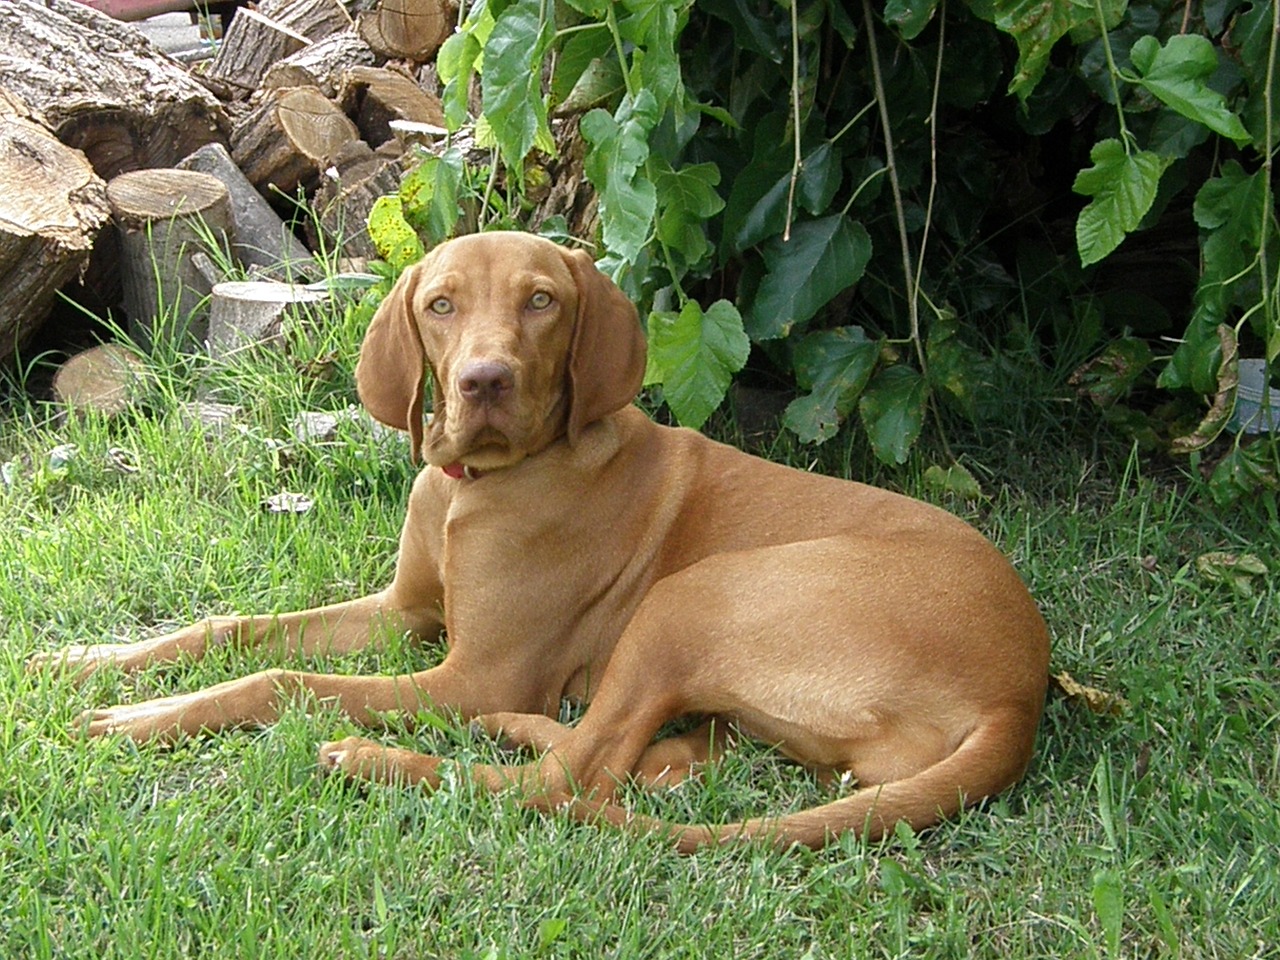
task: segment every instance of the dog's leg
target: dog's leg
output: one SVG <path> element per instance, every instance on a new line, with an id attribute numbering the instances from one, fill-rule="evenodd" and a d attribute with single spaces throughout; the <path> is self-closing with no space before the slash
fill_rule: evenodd
<path id="1" fill-rule="evenodd" d="M 540 714 L 504 712 L 481 715 L 472 721 L 472 725 L 500 743 L 504 749 L 528 748 L 538 753 L 542 753 L 552 749 L 571 729 L 550 717 Z"/>
<path id="2" fill-rule="evenodd" d="M 722 756 L 727 741 L 726 724 L 707 721 L 689 732 L 661 739 L 649 746 L 640 757 L 632 771 L 632 777 L 648 789 L 672 787 L 696 773 L 699 767 Z M 527 748 L 541 755 L 553 751 L 573 729 L 544 715 L 521 713 L 498 713 L 479 716 L 471 723 L 507 749 Z"/>
<path id="3" fill-rule="evenodd" d="M 636 763 L 632 773 L 633 778 L 648 788 L 672 787 L 697 772 L 697 767 L 720 758 L 727 742 L 726 725 L 707 721 L 690 732 L 658 740 L 647 748 Z M 472 723 L 507 748 L 528 748 L 540 754 L 554 750 L 570 732 L 571 728 L 540 714 L 501 713 L 484 715 L 475 719 Z"/>
<path id="4" fill-rule="evenodd" d="M 470 682 L 447 663 L 418 673 L 393 677 L 316 674 L 277 669 L 264 671 L 191 693 L 132 704 L 89 710 L 81 716 L 88 736 L 124 734 L 139 742 L 172 742 L 184 735 L 232 728 L 263 725 L 277 720 L 283 707 L 299 695 L 307 692 L 323 703 L 332 704 L 355 722 L 368 726 L 378 726 L 379 715 L 394 710 L 410 719 L 421 709 L 452 709 L 469 718 L 491 702 L 483 698 L 493 695 L 482 682 Z"/>
<path id="5" fill-rule="evenodd" d="M 223 646 L 248 647 L 267 646 L 283 655 L 337 654 L 358 651 L 391 631 L 423 632 L 440 621 L 435 611 L 411 611 L 394 602 L 389 590 L 358 599 L 298 612 L 275 615 L 211 618 L 169 633 L 131 643 L 76 645 L 34 656 L 27 662 L 30 670 L 53 668 L 83 677 L 106 664 L 134 673 L 152 664 L 171 662 L 187 657 L 197 659 L 211 649 Z"/>
<path id="6" fill-rule="evenodd" d="M 707 721 L 688 733 L 659 740 L 646 749 L 634 766 L 632 777 L 649 789 L 672 787 L 697 774 L 700 767 L 721 758 L 728 740 L 725 722 Z"/>

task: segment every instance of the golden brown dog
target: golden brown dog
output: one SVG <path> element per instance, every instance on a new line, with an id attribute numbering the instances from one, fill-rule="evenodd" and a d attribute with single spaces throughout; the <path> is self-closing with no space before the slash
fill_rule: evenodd
<path id="1" fill-rule="evenodd" d="M 494 789 L 514 789 L 532 804 L 669 832 L 682 850 L 744 835 L 815 846 L 846 830 L 878 836 L 902 819 L 918 829 L 1013 784 L 1029 762 L 1046 685 L 1048 641 L 1045 625 L 1017 573 L 982 535 L 941 509 L 880 489 L 770 464 L 686 430 L 656 426 L 630 404 L 642 380 L 646 349 L 634 308 L 585 255 L 525 234 L 491 233 L 449 241 L 405 273 L 370 323 L 356 375 L 362 399 L 375 418 L 410 433 L 413 454 L 427 463 L 413 486 L 392 585 L 365 598 L 285 615 L 217 618 L 137 643 L 73 647 L 35 660 L 85 672 L 108 662 L 129 671 L 224 644 L 273 644 L 288 651 L 353 651 L 398 630 L 447 635 L 448 655 L 437 667 L 400 677 L 322 675 L 275 669 L 185 695 L 88 712 L 90 735 L 122 733 L 143 741 L 273 721 L 284 704 L 305 690 L 370 726 L 386 711 L 451 710 L 542 754 L 526 765 L 471 767 L 471 776 Z M 633 820 L 611 800 L 620 779 L 672 783 L 721 749 L 710 718 L 731 722 L 815 770 L 851 775 L 860 788 L 813 810 L 712 828 Z M 321 747 L 321 764 L 361 778 L 438 784 L 440 759 L 351 738 Z M 654 742 L 660 726 L 685 714 L 709 718 L 691 733 Z M 554 722 L 564 696 L 591 704 L 576 727 Z M 423 393 L 430 371 L 435 415 L 424 426 Z"/>

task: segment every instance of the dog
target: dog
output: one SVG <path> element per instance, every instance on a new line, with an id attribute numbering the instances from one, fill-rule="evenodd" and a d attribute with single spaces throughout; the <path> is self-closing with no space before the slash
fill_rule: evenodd
<path id="1" fill-rule="evenodd" d="M 683 852 L 742 838 L 817 848 L 848 830 L 875 840 L 902 821 L 919 830 L 1015 783 L 1030 762 L 1047 683 L 1049 638 L 1038 608 L 1010 563 L 974 529 L 944 510 L 883 489 L 772 464 L 685 429 L 656 425 L 633 405 L 645 370 L 646 344 L 635 308 L 584 252 L 523 233 L 493 232 L 448 240 L 403 274 L 370 321 L 356 371 L 359 396 L 374 418 L 409 435 L 412 456 L 425 462 L 412 487 L 392 584 L 371 596 L 295 613 L 210 619 L 162 636 L 124 644 L 76 646 L 34 658 L 32 667 L 56 666 L 83 674 L 109 663 L 126 671 L 203 654 L 213 646 L 268 646 L 291 654 L 350 653 L 399 631 L 446 637 L 447 654 L 438 666 L 405 676 L 337 676 L 274 668 L 188 694 L 86 712 L 88 735 L 124 734 L 143 742 L 273 722 L 285 704 L 306 691 L 369 727 L 387 712 L 448 711 L 536 754 L 522 763 L 467 767 L 477 784 L 514 792 L 530 805 L 665 835 Z M 807 767 L 856 782 L 852 792 L 811 809 L 717 826 L 671 823 L 631 815 L 614 796 L 628 777 L 650 787 L 676 783 L 722 754 L 729 724 Z M 445 760 L 354 737 L 320 747 L 320 766 L 356 779 L 437 786 Z M 563 697 L 588 704 L 575 726 L 556 722 Z M 689 732 L 654 739 L 670 720 L 693 716 Z M 423 415 L 428 387 L 434 415 Z"/>

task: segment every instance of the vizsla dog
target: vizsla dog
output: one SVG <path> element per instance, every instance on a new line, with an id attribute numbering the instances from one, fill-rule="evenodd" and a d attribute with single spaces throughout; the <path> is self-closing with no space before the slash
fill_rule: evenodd
<path id="1" fill-rule="evenodd" d="M 437 667 L 399 677 L 326 675 L 274 669 L 185 695 L 87 712 L 88 733 L 158 740 L 275 720 L 284 704 L 306 691 L 363 724 L 376 725 L 381 711 L 447 710 L 540 754 L 526 763 L 468 768 L 477 783 L 515 792 L 531 805 L 668 834 L 681 851 L 741 837 L 817 847 L 846 830 L 876 838 L 900 821 L 922 828 L 1017 781 L 1029 761 L 1047 682 L 1047 630 L 1026 588 L 1004 557 L 974 529 L 940 509 L 884 490 L 775 465 L 688 431 L 655 425 L 631 404 L 644 375 L 645 344 L 634 308 L 586 255 L 525 234 L 489 233 L 445 242 L 401 278 L 370 323 L 356 374 L 361 398 L 376 419 L 409 433 L 413 455 L 427 464 L 413 484 L 393 582 L 383 591 L 349 602 L 283 615 L 217 618 L 137 643 L 72 647 L 36 660 L 84 672 L 110 663 L 126 670 L 203 653 L 213 645 L 263 645 L 299 653 L 354 651 L 395 631 L 446 635 L 449 652 Z M 671 784 L 721 752 L 726 722 L 817 771 L 852 776 L 858 788 L 815 809 L 714 827 L 634 819 L 612 797 L 622 779 Z M 320 764 L 351 776 L 400 783 L 439 784 L 441 759 L 352 737 L 320 748 Z M 691 732 L 654 741 L 664 723 L 690 714 L 707 720 Z M 554 720 L 565 697 L 590 703 L 572 728 Z M 428 372 L 434 417 L 423 418 Z"/>

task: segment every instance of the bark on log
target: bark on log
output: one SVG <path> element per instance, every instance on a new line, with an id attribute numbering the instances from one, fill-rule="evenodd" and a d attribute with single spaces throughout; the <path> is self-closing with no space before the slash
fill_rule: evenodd
<path id="1" fill-rule="evenodd" d="M 408 77 L 384 68 L 356 66 L 347 71 L 343 78 L 339 100 L 343 109 L 355 122 L 366 142 L 375 147 L 395 138 L 389 123 L 395 119 L 443 127 L 445 122 L 439 98 L 420 87 Z"/>
<path id="2" fill-rule="evenodd" d="M 234 235 L 230 201 L 226 187 L 216 177 L 191 171 L 165 169 L 138 171 L 121 175 L 107 184 L 107 194 L 121 237 L 124 304 L 132 336 L 141 344 L 148 347 L 163 340 L 185 350 L 202 346 L 207 336 L 207 314 L 203 308 L 215 282 L 201 269 L 200 258 L 213 244 L 227 251 Z"/>
<path id="3" fill-rule="evenodd" d="M 404 170 L 404 158 L 371 151 L 366 144 L 361 143 L 338 158 L 331 173 L 322 183 L 313 200 L 316 221 L 325 237 L 313 237 L 314 246 L 324 245 L 336 249 L 340 256 L 359 259 L 372 259 L 379 256 L 366 228 L 369 214 L 379 197 L 397 193 Z"/>
<path id="4" fill-rule="evenodd" d="M 241 172 L 221 144 L 208 144 L 178 164 L 178 168 L 212 175 L 222 182 L 229 194 L 235 228 L 233 251 L 243 265 L 259 267 L 268 274 L 285 279 L 308 273 L 315 266 L 310 253 Z"/>
<path id="5" fill-rule="evenodd" d="M 357 31 L 374 52 L 387 59 L 407 59 L 420 64 L 431 59 L 453 30 L 458 9 L 447 0 L 382 0 L 376 9 L 357 16 Z"/>
<path id="6" fill-rule="evenodd" d="M 529 217 L 530 229 L 536 229 L 552 217 L 565 217 L 571 237 L 595 238 L 599 227 L 598 195 L 583 173 L 583 161 L 586 145 L 579 131 L 578 119 L 552 120 L 552 133 L 557 147 L 556 158 L 548 163 L 548 180 L 550 187 L 545 195 L 535 200 L 535 208 Z"/>
<path id="7" fill-rule="evenodd" d="M 344 145 L 359 139 L 359 131 L 347 117 L 315 88 L 300 87 L 271 92 L 237 124 L 232 139 L 232 158 L 257 189 L 267 195 L 272 187 L 286 196 L 292 196 L 298 187 L 311 188 L 316 182 L 320 171 Z"/>
<path id="8" fill-rule="evenodd" d="M 307 47 L 313 42 L 347 30 L 351 25 L 351 20 L 339 0 L 276 0 L 262 3 L 257 10 L 243 10 L 232 22 L 208 72 L 209 79 L 226 85 L 235 97 L 246 97 L 258 88 L 264 75 L 273 64 Z"/>
<path id="9" fill-rule="evenodd" d="M 375 54 L 354 31 L 346 31 L 326 38 L 300 50 L 268 68 L 260 85 L 265 89 L 276 89 L 303 86 L 315 86 L 327 97 L 336 98 L 343 74 L 354 66 L 372 66 L 375 62 Z"/>
<path id="10" fill-rule="evenodd" d="M 73 0 L 8 0 L 0 3 L 0 72 L 4 85 L 41 114 L 60 141 L 83 151 L 99 176 L 108 181 L 120 172 L 149 167 L 170 166 L 207 142 L 225 141 L 229 124 L 220 103 L 186 71 L 132 26 L 115 21 Z"/>
<path id="11" fill-rule="evenodd" d="M 325 302 L 329 293 L 296 285 L 266 281 L 224 282 L 213 286 L 209 325 L 209 354 L 216 359 L 224 359 L 239 350 L 258 344 L 273 346 L 282 343 L 285 321 L 303 305 Z"/>
<path id="12" fill-rule="evenodd" d="M 49 312 L 58 290 L 85 268 L 96 237 L 110 217 L 103 180 L 96 176 L 84 154 L 61 143 L 44 127 L 30 118 L 23 106 L 0 91 L 0 201 L 0 362 L 8 358 L 37 330 Z"/>

